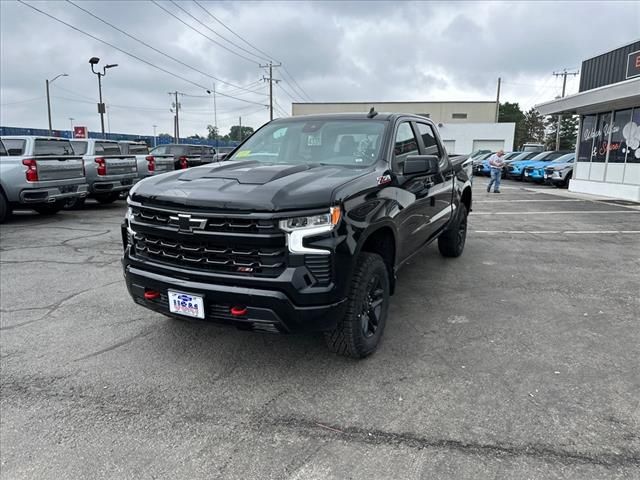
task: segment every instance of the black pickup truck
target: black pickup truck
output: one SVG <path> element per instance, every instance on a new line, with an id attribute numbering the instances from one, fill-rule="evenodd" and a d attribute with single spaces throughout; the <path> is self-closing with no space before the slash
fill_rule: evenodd
<path id="1" fill-rule="evenodd" d="M 468 213 L 471 209 L 470 163 L 465 157 L 449 158 L 432 121 L 416 115 L 371 113 L 366 114 L 322 115 L 274 120 L 256 131 L 223 163 L 192 168 L 142 180 L 131 189 L 122 234 L 124 249 L 123 264 L 128 290 L 136 303 L 170 316 L 197 318 L 253 330 L 284 333 L 323 331 L 331 351 L 361 359 L 375 350 L 382 336 L 399 266 L 435 239 L 443 256 L 459 257 L 465 245 Z"/>

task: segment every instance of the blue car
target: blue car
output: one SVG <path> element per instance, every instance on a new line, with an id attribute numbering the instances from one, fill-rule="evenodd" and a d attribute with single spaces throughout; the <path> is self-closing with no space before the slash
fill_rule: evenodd
<path id="1" fill-rule="evenodd" d="M 545 172 L 548 168 L 562 165 L 561 171 L 565 168 L 566 164 L 573 163 L 575 159 L 575 153 L 567 153 L 550 162 L 541 161 L 528 165 L 524 170 L 524 176 L 525 180 L 539 183 L 543 183 L 547 178 Z"/>
<path id="2" fill-rule="evenodd" d="M 538 162 L 549 162 L 557 158 L 571 152 L 563 151 L 547 151 L 536 154 L 535 156 L 528 160 L 513 161 L 506 167 L 505 176 L 511 178 L 518 180 L 523 181 L 525 177 L 525 170 L 528 166 Z"/>

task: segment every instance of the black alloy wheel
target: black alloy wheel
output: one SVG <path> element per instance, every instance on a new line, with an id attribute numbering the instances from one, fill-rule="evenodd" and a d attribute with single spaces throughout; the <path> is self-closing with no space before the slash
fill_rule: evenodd
<path id="1" fill-rule="evenodd" d="M 382 313 L 382 305 L 384 301 L 384 292 L 379 274 L 375 273 L 370 279 L 368 283 L 366 293 L 362 302 L 362 307 L 360 315 L 361 325 L 362 331 L 365 338 L 369 338 L 375 335 L 379 325 Z"/>

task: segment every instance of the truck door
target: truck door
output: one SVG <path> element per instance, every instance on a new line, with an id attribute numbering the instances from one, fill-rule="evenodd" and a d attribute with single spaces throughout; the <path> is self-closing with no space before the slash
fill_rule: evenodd
<path id="1" fill-rule="evenodd" d="M 455 175 L 452 166 L 444 149 L 441 147 L 435 132 L 431 125 L 426 123 L 416 122 L 417 131 L 419 136 L 419 144 L 422 154 L 427 155 L 436 155 L 439 159 L 439 167 L 440 172 L 430 178 L 430 187 L 427 195 L 430 201 L 429 222 L 429 238 L 438 233 L 446 224 L 449 219 L 452 212 L 451 210 L 453 189 L 453 183 Z"/>
<path id="2" fill-rule="evenodd" d="M 398 231 L 400 238 L 400 258 L 405 259 L 412 254 L 426 242 L 430 235 L 429 219 L 433 213 L 434 207 L 429 195 L 434 176 L 424 174 L 404 175 L 404 162 L 408 156 L 420 154 L 418 139 L 411 121 L 405 121 L 397 125 L 394 139 L 392 158 L 392 167 L 397 179 L 396 199 L 399 207 L 399 212 L 397 216 L 398 226 Z"/>

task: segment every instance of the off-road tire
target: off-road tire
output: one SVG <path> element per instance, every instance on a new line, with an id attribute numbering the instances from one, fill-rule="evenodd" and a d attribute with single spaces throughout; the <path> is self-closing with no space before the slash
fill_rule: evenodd
<path id="1" fill-rule="evenodd" d="M 42 215 L 53 215 L 57 213 L 64 208 L 64 204 L 61 200 L 60 202 L 55 202 L 46 204 L 38 205 L 34 205 L 32 208 L 37 212 Z"/>
<path id="2" fill-rule="evenodd" d="M 438 239 L 438 247 L 441 254 L 445 257 L 459 257 L 463 252 L 466 241 L 467 227 L 467 216 L 468 214 L 466 205 L 464 203 L 460 203 L 457 210 L 457 216 L 450 226 L 442 233 Z"/>
<path id="3" fill-rule="evenodd" d="M 110 204 L 114 202 L 119 199 L 120 192 L 112 192 L 111 193 L 95 195 L 95 199 L 101 204 Z"/>
<path id="4" fill-rule="evenodd" d="M 64 200 L 63 205 L 63 210 L 80 210 L 84 208 L 86 197 L 72 197 Z"/>
<path id="5" fill-rule="evenodd" d="M 335 329 L 325 332 L 325 340 L 330 351 L 345 356 L 356 358 L 363 358 L 373 353 L 376 349 L 384 331 L 388 311 L 390 292 L 389 272 L 383 260 L 378 254 L 363 252 L 358 259 L 349 290 L 345 315 L 338 323 Z M 374 318 L 371 308 L 372 304 L 377 304 L 376 308 L 378 313 L 376 327 L 372 332 L 369 320 Z M 371 290 L 375 290 L 375 301 L 371 302 Z M 366 313 L 366 318 L 362 315 Z M 366 327 L 362 323 L 367 323 Z"/>

